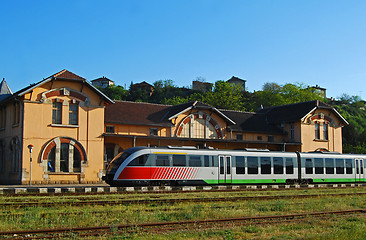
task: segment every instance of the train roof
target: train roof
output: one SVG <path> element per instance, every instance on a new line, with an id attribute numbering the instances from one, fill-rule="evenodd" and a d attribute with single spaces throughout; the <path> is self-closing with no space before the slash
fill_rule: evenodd
<path id="1" fill-rule="evenodd" d="M 131 153 L 134 152 L 141 150 L 148 149 L 156 151 L 157 150 L 167 150 L 174 151 L 172 150 L 194 151 L 205 151 L 210 152 L 214 151 L 221 152 L 233 152 L 237 153 L 241 152 L 262 153 L 267 154 L 271 153 L 280 154 L 294 154 L 295 152 L 272 151 L 265 149 L 246 148 L 240 149 L 218 149 L 210 147 L 204 148 L 199 148 L 192 146 L 168 146 L 150 147 L 138 146 L 140 147 L 135 147 L 125 150 Z M 300 152 L 300 155 L 311 156 L 328 157 L 332 156 L 336 158 L 337 157 L 345 156 L 352 157 L 365 157 L 366 159 L 366 155 L 358 154 L 344 154 L 337 152 L 331 152 L 315 151 L 313 152 Z"/>

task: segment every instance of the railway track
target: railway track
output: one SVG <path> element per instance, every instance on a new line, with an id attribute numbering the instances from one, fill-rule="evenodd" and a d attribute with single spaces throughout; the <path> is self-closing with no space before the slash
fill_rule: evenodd
<path id="1" fill-rule="evenodd" d="M 10 231 L 0 232 L 0 237 L 11 239 L 49 239 L 69 237 L 70 236 L 79 238 L 89 236 L 102 236 L 108 234 L 115 234 L 135 232 L 137 231 L 152 232 L 172 231 L 180 229 L 185 229 L 194 226 L 195 228 L 206 229 L 219 226 L 224 226 L 228 224 L 235 225 L 242 225 L 249 224 L 253 225 L 260 224 L 266 224 L 270 223 L 272 224 L 297 221 L 302 221 L 306 219 L 321 218 L 328 218 L 335 215 L 341 215 L 364 214 L 366 213 L 366 209 L 356 209 L 354 210 L 331 211 L 325 212 L 315 212 L 295 214 L 247 217 L 236 218 L 214 219 L 186 221 L 165 222 L 153 223 L 146 223 L 128 224 L 113 226 L 80 227 L 70 228 L 46 229 L 15 231 Z"/>
<path id="2" fill-rule="evenodd" d="M 33 202 L 12 202 L 0 203 L 0 208 L 6 208 L 10 207 L 15 208 L 43 207 L 66 206 L 75 206 L 98 205 L 118 205 L 141 204 L 146 204 L 161 203 L 170 204 L 186 202 L 203 202 L 226 202 L 247 201 L 251 201 L 255 200 L 259 201 L 272 200 L 297 199 L 311 198 L 328 197 L 359 196 L 366 195 L 366 193 L 339 193 L 337 194 L 312 194 L 290 195 L 275 195 L 253 196 L 227 197 L 211 197 L 179 198 L 163 198 L 157 197 L 149 199 L 124 199 L 102 200 L 83 200 L 63 201 Z"/>
<path id="3" fill-rule="evenodd" d="M 355 184 L 326 184 L 294 185 L 226 185 L 204 186 L 168 187 L 170 186 L 162 187 L 115 187 L 114 191 L 111 190 L 112 187 L 103 187 L 101 192 L 97 187 L 91 188 L 60 187 L 59 188 L 53 187 L 36 189 L 32 188 L 28 189 L 24 187 L 25 191 L 14 191 L 18 188 L 0 189 L 0 195 L 10 197 L 14 196 L 15 197 L 27 195 L 28 196 L 71 196 L 75 195 L 79 196 L 84 195 L 98 195 L 111 194 L 109 195 L 118 194 L 129 194 L 144 193 L 148 194 L 153 193 L 171 193 L 194 192 L 216 192 L 249 191 L 278 191 L 312 189 L 324 189 L 349 188 L 359 188 L 366 187 L 366 183 L 359 183 Z M 42 191 L 47 188 L 47 193 Z M 54 189 L 60 189 L 56 193 Z M 73 191 L 69 190 L 73 188 Z M 50 192 L 49 190 L 54 190 Z"/>

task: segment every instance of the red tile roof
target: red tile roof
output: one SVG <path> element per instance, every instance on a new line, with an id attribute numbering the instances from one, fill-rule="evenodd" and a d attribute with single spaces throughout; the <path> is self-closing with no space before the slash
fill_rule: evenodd
<path id="1" fill-rule="evenodd" d="M 53 75 L 52 76 L 52 77 L 59 78 L 67 79 L 80 80 L 86 80 L 86 79 L 75 74 L 65 69 Z"/>
<path id="2" fill-rule="evenodd" d="M 171 106 L 167 105 L 163 105 L 147 103 L 135 102 L 119 101 L 115 101 L 115 103 L 107 106 L 105 112 L 105 123 L 127 124 L 136 125 L 141 125 L 160 126 L 169 127 L 173 125 L 165 117 L 166 114 Z"/>

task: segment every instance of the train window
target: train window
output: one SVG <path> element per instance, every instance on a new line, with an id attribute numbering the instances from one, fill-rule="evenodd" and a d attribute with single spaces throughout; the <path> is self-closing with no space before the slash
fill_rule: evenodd
<path id="1" fill-rule="evenodd" d="M 352 174 L 353 172 L 353 168 L 352 159 L 347 159 L 345 160 L 346 168 L 346 174 Z"/>
<path id="2" fill-rule="evenodd" d="M 204 157 L 204 167 L 209 167 L 210 165 L 210 156 L 206 155 Z"/>
<path id="3" fill-rule="evenodd" d="M 227 166 L 226 174 L 231 174 L 231 157 L 226 157 L 226 168 Z"/>
<path id="4" fill-rule="evenodd" d="M 305 164 L 305 170 L 306 174 L 313 174 L 313 164 L 312 159 L 306 159 Z"/>
<path id="5" fill-rule="evenodd" d="M 315 170 L 315 174 L 324 174 L 324 159 L 320 158 L 315 158 L 314 160 Z"/>
<path id="6" fill-rule="evenodd" d="M 172 156 L 173 162 L 173 166 L 178 166 L 185 167 L 186 165 L 186 155 L 174 155 Z"/>
<path id="7" fill-rule="evenodd" d="M 242 156 L 237 156 L 235 157 L 236 167 L 236 174 L 245 174 L 245 158 Z"/>
<path id="8" fill-rule="evenodd" d="M 202 163 L 201 156 L 199 155 L 189 155 L 189 166 L 192 167 L 202 167 Z"/>
<path id="9" fill-rule="evenodd" d="M 247 158 L 248 170 L 248 174 L 258 174 L 258 157 L 249 157 Z"/>
<path id="10" fill-rule="evenodd" d="M 218 167 L 218 160 L 217 156 L 211 156 L 212 166 L 214 167 Z"/>
<path id="11" fill-rule="evenodd" d="M 286 174 L 293 174 L 294 172 L 294 162 L 293 158 L 286 158 L 286 166 L 285 164 L 286 168 Z"/>
<path id="12" fill-rule="evenodd" d="M 344 163 L 344 159 L 336 159 L 336 174 L 342 174 L 346 173 L 344 171 L 345 164 Z"/>
<path id="13" fill-rule="evenodd" d="M 273 158 L 274 168 L 274 174 L 283 174 L 284 170 L 283 158 L 281 157 L 275 157 Z"/>
<path id="14" fill-rule="evenodd" d="M 220 165 L 220 174 L 224 174 L 224 157 L 222 156 L 219 157 Z"/>
<path id="15" fill-rule="evenodd" d="M 357 174 L 361 173 L 359 171 L 359 165 L 358 160 L 355 160 L 356 170 L 356 174 Z"/>
<path id="16" fill-rule="evenodd" d="M 260 157 L 261 165 L 261 174 L 271 174 L 271 161 L 270 157 Z"/>
<path id="17" fill-rule="evenodd" d="M 156 155 L 156 166 L 170 166 L 169 155 Z"/>
<path id="18" fill-rule="evenodd" d="M 360 166 L 361 174 L 364 174 L 363 163 L 362 164 L 363 160 L 360 160 Z"/>
<path id="19" fill-rule="evenodd" d="M 129 166 L 145 166 L 148 158 L 150 156 L 147 154 L 143 155 L 142 155 L 132 160 L 128 165 Z"/>
<path id="20" fill-rule="evenodd" d="M 334 174 L 334 159 L 325 159 L 326 174 Z"/>

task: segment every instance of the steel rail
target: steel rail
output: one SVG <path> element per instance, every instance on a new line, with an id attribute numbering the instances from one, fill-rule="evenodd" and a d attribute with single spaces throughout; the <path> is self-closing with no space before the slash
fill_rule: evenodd
<path id="1" fill-rule="evenodd" d="M 88 201 L 84 201 L 48 202 L 14 202 L 0 203 L 0 208 L 6 208 L 11 207 L 15 208 L 38 207 L 49 207 L 62 205 L 69 206 L 101 205 L 113 205 L 140 204 L 163 203 L 171 204 L 183 202 L 226 202 L 247 201 L 251 201 L 256 200 L 260 201 L 269 200 L 296 199 L 301 199 L 323 197 L 332 197 L 355 196 L 361 196 L 366 195 L 366 193 L 341 193 L 339 194 L 313 194 L 291 195 L 275 195 L 255 196 L 233 197 L 220 197 L 198 198 L 200 197 L 192 198 L 179 198 L 175 199 L 171 198 L 169 199 L 165 198 L 151 199 L 142 199 L 122 200 L 118 199 L 110 200 Z"/>
<path id="2" fill-rule="evenodd" d="M 361 214 L 366 213 L 366 209 L 356 209 L 354 210 L 346 210 L 322 212 L 315 212 L 295 214 L 265 216 L 245 217 L 231 218 L 219 219 L 197 220 L 182 221 L 168 222 L 148 223 L 126 224 L 115 226 L 78 227 L 70 228 L 45 229 L 10 231 L 0 232 L 0 236 L 4 237 L 8 236 L 14 239 L 34 239 L 57 238 L 66 237 L 67 234 L 72 234 L 83 233 L 83 236 L 87 236 L 100 235 L 100 232 L 109 233 L 117 232 L 115 230 L 133 232 L 137 229 L 140 231 L 149 231 L 149 229 L 165 230 L 163 229 L 170 226 L 173 231 L 177 227 L 181 226 L 218 224 L 231 223 L 239 223 L 255 224 L 274 221 L 279 222 L 284 222 L 295 219 L 302 219 L 310 217 L 323 217 L 333 215 Z M 32 235 L 40 235 L 38 237 Z M 54 235 L 56 234 L 62 234 L 60 235 Z"/>

